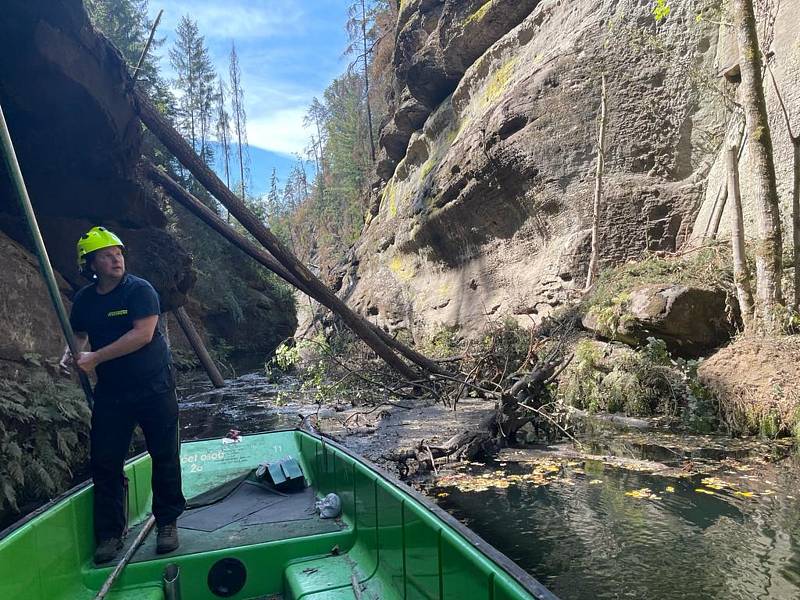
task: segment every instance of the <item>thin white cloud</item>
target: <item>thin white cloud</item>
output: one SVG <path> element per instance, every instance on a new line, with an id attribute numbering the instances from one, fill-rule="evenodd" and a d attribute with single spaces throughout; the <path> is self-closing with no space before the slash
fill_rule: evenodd
<path id="1" fill-rule="evenodd" d="M 232 0 L 221 2 L 217 0 L 179 0 L 166 3 L 164 19 L 167 28 L 174 30 L 182 15 L 189 15 L 198 25 L 200 32 L 209 40 L 218 38 L 244 40 L 291 34 L 302 24 L 302 11 L 291 3 L 272 1 L 255 2 L 251 0 L 240 1 Z"/>
<path id="2" fill-rule="evenodd" d="M 295 153 L 303 153 L 310 141 L 310 134 L 303 126 L 303 118 L 306 112 L 305 106 L 278 110 L 269 114 L 247 119 L 248 141 L 250 145 L 288 155 Z"/>

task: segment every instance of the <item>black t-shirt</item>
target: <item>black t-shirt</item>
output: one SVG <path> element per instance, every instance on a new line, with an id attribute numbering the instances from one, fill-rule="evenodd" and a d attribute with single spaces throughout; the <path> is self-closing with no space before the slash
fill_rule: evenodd
<path id="1" fill-rule="evenodd" d="M 158 294 L 150 283 L 143 279 L 126 273 L 119 284 L 108 294 L 97 294 L 95 282 L 86 286 L 77 292 L 73 301 L 70 319 L 74 331 L 87 333 L 92 350 L 96 351 L 114 342 L 132 329 L 134 320 L 161 314 Z M 101 364 L 96 367 L 98 382 L 96 391 L 98 395 L 107 394 L 160 392 L 171 385 L 171 356 L 163 335 L 157 326 L 151 342 L 136 351 Z"/>

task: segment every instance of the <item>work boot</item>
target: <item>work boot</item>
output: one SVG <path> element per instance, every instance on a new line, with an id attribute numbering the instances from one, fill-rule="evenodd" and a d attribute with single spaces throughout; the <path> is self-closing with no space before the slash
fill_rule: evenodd
<path id="1" fill-rule="evenodd" d="M 161 554 L 171 552 L 178 548 L 179 544 L 177 525 L 174 521 L 173 523 L 158 527 L 156 553 Z"/>
<path id="2" fill-rule="evenodd" d="M 95 564 L 101 564 L 106 563 L 114 559 L 122 548 L 124 544 L 120 538 L 110 538 L 100 542 L 95 550 L 94 559 Z"/>

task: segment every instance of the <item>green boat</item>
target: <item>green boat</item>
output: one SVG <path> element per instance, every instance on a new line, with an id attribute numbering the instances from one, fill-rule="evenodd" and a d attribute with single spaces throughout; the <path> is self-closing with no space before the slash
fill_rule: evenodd
<path id="1" fill-rule="evenodd" d="M 227 438 L 184 443 L 180 452 L 186 497 L 207 500 L 204 506 L 186 511 L 179 521 L 181 548 L 168 555 L 155 554 L 155 534 L 147 536 L 113 584 L 108 600 L 194 600 L 219 598 L 309 600 L 479 599 L 496 600 L 528 599 L 557 600 L 555 596 L 513 562 L 439 508 L 385 472 L 330 440 L 299 430 L 288 430 L 242 436 L 236 441 Z M 0 599 L 73 600 L 94 598 L 114 568 L 114 564 L 98 567 L 93 564 L 92 485 L 87 483 L 73 489 L 0 534 Z M 129 547 L 149 520 L 151 464 L 145 453 L 127 462 L 126 468 L 130 530 L 125 542 Z M 307 486 L 292 492 L 254 483 L 253 472 L 261 464 L 279 464 L 288 457 L 295 459 Z M 315 509 L 315 501 L 332 492 L 339 496 L 341 513 L 337 518 L 322 518 Z"/>

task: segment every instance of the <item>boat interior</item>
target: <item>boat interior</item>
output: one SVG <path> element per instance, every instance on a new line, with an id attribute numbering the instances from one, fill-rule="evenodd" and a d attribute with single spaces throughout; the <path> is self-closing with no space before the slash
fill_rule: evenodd
<path id="1" fill-rule="evenodd" d="M 111 600 L 193 600 L 223 598 L 248 599 L 325 600 L 485 598 L 495 600 L 532 597 L 518 581 L 485 554 L 477 543 L 449 524 L 428 503 L 396 485 L 390 478 L 335 444 L 298 430 L 241 436 L 238 441 L 220 439 L 183 443 L 181 453 L 184 493 L 190 499 L 221 488 L 262 464 L 292 457 L 298 462 L 308 487 L 281 494 L 244 481 L 221 499 L 186 511 L 178 521 L 181 546 L 166 556 L 155 554 L 155 530 L 150 533 L 117 580 L 107 598 Z M 88 484 L 49 505 L 0 539 L 0 599 L 93 599 L 115 565 L 93 565 L 92 487 Z M 144 455 L 130 461 L 125 468 L 129 484 L 129 522 L 133 524 L 126 538 L 126 550 L 150 515 L 150 456 Z M 333 491 L 341 498 L 341 516 L 323 520 L 315 509 L 315 501 Z"/>

